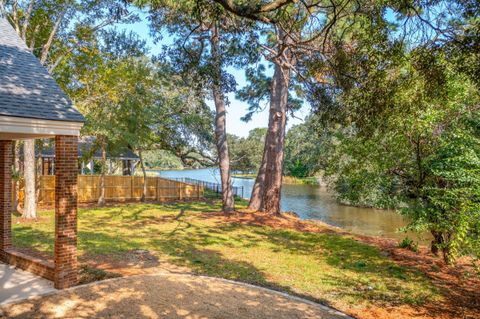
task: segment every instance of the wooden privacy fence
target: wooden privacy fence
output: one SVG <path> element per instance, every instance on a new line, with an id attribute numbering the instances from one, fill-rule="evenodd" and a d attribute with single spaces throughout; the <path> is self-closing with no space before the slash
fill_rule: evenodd
<path id="1" fill-rule="evenodd" d="M 198 185 L 166 179 L 158 177 L 146 177 L 147 189 L 147 194 L 146 199 L 156 201 L 165 201 L 203 198 L 204 194 L 204 188 Z M 105 176 L 105 200 L 113 202 L 138 201 L 141 199 L 143 192 L 143 185 L 144 181 L 143 177 L 135 176 Z M 101 177 L 96 175 L 78 175 L 78 203 L 93 203 L 98 201 L 101 191 L 100 187 Z M 43 207 L 54 206 L 55 202 L 55 176 L 40 176 L 39 187 L 38 206 Z M 20 190 L 20 199 L 23 199 L 23 187 Z"/>

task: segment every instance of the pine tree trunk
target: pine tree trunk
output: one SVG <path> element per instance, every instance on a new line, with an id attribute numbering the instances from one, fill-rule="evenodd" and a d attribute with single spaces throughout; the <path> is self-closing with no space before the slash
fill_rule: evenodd
<path id="1" fill-rule="evenodd" d="M 24 179 L 25 183 L 24 190 L 24 208 L 22 216 L 27 219 L 33 219 L 37 218 L 36 207 L 35 174 L 35 140 L 26 140 L 24 143 Z"/>
<path id="2" fill-rule="evenodd" d="M 271 103 L 269 115 L 269 126 L 266 138 L 265 149 L 265 156 L 266 160 L 265 169 L 265 182 L 263 198 L 263 210 L 267 213 L 276 215 L 280 214 L 280 208 L 282 181 L 283 174 L 284 146 L 286 122 L 286 115 L 288 99 L 288 89 L 290 77 L 290 70 L 282 67 L 276 64 L 272 87 Z"/>
<path id="3" fill-rule="evenodd" d="M 106 202 L 105 197 L 105 183 L 106 163 L 107 159 L 106 152 L 106 143 L 105 138 L 102 138 L 101 144 L 102 158 L 101 168 L 100 189 L 100 196 L 98 202 L 98 206 L 105 206 Z"/>
<path id="4" fill-rule="evenodd" d="M 263 211 L 269 214 L 276 215 L 280 214 L 280 209 L 282 182 L 283 175 L 284 151 L 286 124 L 286 115 L 288 103 L 288 95 L 291 73 L 290 67 L 296 63 L 290 49 L 285 49 L 281 59 L 275 63 L 275 69 L 271 89 L 271 100 L 269 116 L 269 125 L 266 138 L 265 147 L 265 173 L 263 201 Z M 288 43 L 289 39 L 280 27 L 278 37 L 284 43 Z"/>
<path id="5" fill-rule="evenodd" d="M 215 72 L 215 78 L 213 81 L 212 91 L 216 110 L 215 125 L 215 130 L 216 144 L 219 160 L 219 166 L 221 178 L 222 190 L 222 206 L 224 214 L 234 211 L 234 200 L 231 182 L 230 162 L 226 129 L 226 116 L 225 99 L 222 87 L 221 86 L 221 56 L 218 45 L 218 28 L 214 27 L 212 31 L 212 36 L 211 40 L 212 46 L 212 57 L 214 62 Z"/>
<path id="6" fill-rule="evenodd" d="M 145 202 L 147 197 L 147 176 L 145 167 L 143 157 L 142 151 L 139 151 L 138 153 L 143 176 L 143 190 L 141 200 L 143 202 Z"/>
<path id="7" fill-rule="evenodd" d="M 263 209 L 263 201 L 265 181 L 266 157 L 266 148 L 264 145 L 264 148 L 261 165 L 259 168 L 255 182 L 252 191 L 248 207 L 248 209 L 258 211 Z"/>

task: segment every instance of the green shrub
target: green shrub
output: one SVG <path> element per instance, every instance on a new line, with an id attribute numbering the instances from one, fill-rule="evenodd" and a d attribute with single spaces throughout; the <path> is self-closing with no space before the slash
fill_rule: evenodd
<path id="1" fill-rule="evenodd" d="M 418 251 L 418 243 L 415 243 L 414 240 L 413 240 L 408 237 L 406 237 L 400 242 L 398 246 L 401 248 L 403 248 L 416 252 Z"/>

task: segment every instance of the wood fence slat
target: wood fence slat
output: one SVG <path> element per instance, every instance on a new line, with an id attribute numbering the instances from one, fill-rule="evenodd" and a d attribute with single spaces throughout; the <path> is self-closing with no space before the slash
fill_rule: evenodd
<path id="1" fill-rule="evenodd" d="M 166 179 L 159 177 L 147 177 L 146 181 L 147 185 L 147 199 L 160 201 L 190 199 L 203 197 L 204 189 L 200 186 Z M 131 201 L 137 201 L 141 199 L 143 192 L 143 177 L 131 176 L 105 176 L 105 199 L 108 201 L 120 202 Z M 100 186 L 101 176 L 95 175 L 79 175 L 77 184 L 78 192 L 78 203 L 93 203 L 98 201 L 101 191 Z M 37 206 L 41 207 L 50 207 L 54 206 L 55 200 L 55 176 L 40 176 L 39 183 L 39 193 Z M 24 185 L 20 183 L 19 201 L 23 206 L 24 190 Z"/>

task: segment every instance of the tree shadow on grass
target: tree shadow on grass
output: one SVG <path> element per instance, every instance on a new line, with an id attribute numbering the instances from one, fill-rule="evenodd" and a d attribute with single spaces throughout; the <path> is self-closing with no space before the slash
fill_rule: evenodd
<path id="1" fill-rule="evenodd" d="M 151 244 L 165 254 L 176 257 L 177 262 L 186 263 L 198 273 L 238 280 L 285 291 L 293 293 L 291 287 L 285 287 L 265 280 L 265 274 L 255 269 L 251 269 L 252 264 L 233 260 L 209 249 L 216 245 L 247 248 L 254 248 L 261 243 L 267 247 L 274 253 L 287 253 L 291 255 L 306 256 L 311 256 L 319 262 L 324 263 L 339 270 L 337 275 L 319 273 L 322 282 L 326 284 L 330 281 L 332 289 L 339 297 L 350 299 L 355 298 L 359 301 L 367 301 L 383 305 L 396 306 L 400 303 L 415 306 L 425 303 L 435 296 L 438 292 L 423 274 L 416 270 L 398 266 L 394 262 L 383 256 L 378 248 L 361 243 L 353 239 L 333 234 L 303 233 L 287 230 L 282 230 L 259 226 L 247 226 L 235 223 L 230 223 L 215 226 L 207 232 L 194 226 L 190 228 L 186 234 L 177 233 L 174 243 L 167 239 L 157 239 Z M 313 296 L 303 296 L 310 299 L 325 302 L 317 299 Z M 311 262 L 310 268 L 315 266 L 315 261 Z M 377 284 L 381 289 L 369 285 Z M 247 228 L 251 234 L 243 232 Z M 224 240 L 227 236 L 229 241 Z"/>
<path id="2" fill-rule="evenodd" d="M 334 267 L 360 273 L 382 274 L 383 271 L 399 279 L 408 279 L 413 276 L 417 279 L 420 273 L 416 270 L 398 266 L 386 257 L 382 255 L 380 250 L 376 247 L 365 244 L 350 238 L 334 234 L 312 233 L 301 233 L 288 230 L 281 230 L 263 227 L 257 227 L 253 232 L 258 235 L 263 237 L 276 246 L 275 249 L 301 255 L 315 255 L 329 264 Z"/>
<path id="3" fill-rule="evenodd" d="M 178 227 L 176 232 L 166 232 L 159 238 L 152 238 L 148 243 L 147 247 L 154 247 L 155 252 L 161 256 L 168 257 L 168 261 L 179 266 L 186 266 L 197 274 L 236 280 L 277 290 L 301 296 L 317 302 L 327 303 L 326 300 L 296 293 L 290 287 L 281 285 L 267 280 L 265 274 L 250 263 L 245 261 L 233 260 L 208 247 L 217 245 L 230 246 L 229 240 L 219 235 L 226 234 L 225 229 L 211 232 L 202 228 L 184 221 L 178 221 L 178 225 L 185 224 L 189 227 Z M 94 265 L 103 262 L 122 267 L 141 267 L 140 263 L 121 263 L 132 251 L 145 249 L 145 247 L 129 238 L 123 238 L 119 235 L 100 231 L 95 232 L 80 230 L 78 234 L 78 246 L 80 254 L 79 258 L 82 262 Z M 35 237 L 40 239 L 42 243 L 50 245 L 48 250 L 53 251 L 53 234 L 33 229 L 28 229 L 28 237 Z M 233 236 L 234 241 L 246 247 L 256 245 L 249 236 L 239 235 L 241 236 Z M 237 226 L 226 227 L 230 231 L 234 231 Z M 152 267 L 157 266 L 158 262 L 154 265 L 148 265 Z"/>
<path id="4" fill-rule="evenodd" d="M 12 232 L 12 237 L 13 245 L 15 248 L 28 253 L 30 255 L 46 259 L 53 259 L 54 243 L 54 231 L 45 231 L 39 230 L 35 228 L 26 226 L 17 226 Z"/>
<path id="5" fill-rule="evenodd" d="M 127 204 L 123 206 L 118 206 L 81 210 L 79 215 L 83 223 L 89 226 L 100 227 L 105 227 L 118 226 L 118 223 L 126 223 L 130 226 L 140 227 L 152 224 L 163 224 L 174 221 L 182 211 L 197 212 L 204 212 L 212 209 L 212 205 L 200 202 L 178 202 L 159 205 L 150 203 L 138 204 Z M 94 221 L 88 222 L 88 215 L 94 216 Z M 98 218 L 96 214 L 102 214 L 106 218 Z"/>
<path id="6" fill-rule="evenodd" d="M 320 274 L 322 281 L 332 287 L 332 293 L 340 297 L 360 302 L 364 301 L 388 308 L 404 305 L 410 305 L 420 314 L 429 315 L 435 317 L 448 314 L 450 318 L 463 317 L 467 318 L 480 311 L 480 305 L 478 291 L 474 293 L 469 285 L 451 287 L 447 279 L 439 280 L 432 278 L 416 267 L 400 264 L 389 258 L 378 248 L 361 242 L 354 239 L 334 234 L 312 233 L 300 233 L 295 231 L 274 229 L 260 226 L 255 226 L 253 232 L 272 244 L 272 251 L 277 252 L 286 251 L 301 256 L 310 255 L 322 260 L 339 271 L 335 274 Z M 221 226 L 223 230 L 234 229 L 230 226 L 225 227 Z"/>
<path id="7" fill-rule="evenodd" d="M 169 262 L 173 263 L 179 266 L 187 266 L 194 274 L 227 279 L 269 288 L 275 290 L 284 292 L 317 302 L 327 305 L 331 304 L 326 299 L 300 293 L 287 286 L 268 280 L 264 271 L 260 270 L 251 263 L 245 261 L 232 259 L 213 249 L 205 248 L 222 242 L 221 239 L 209 237 L 203 234 L 197 236 L 193 233 L 188 237 L 181 237 L 177 236 L 175 240 L 161 239 L 152 239 L 150 243 L 161 253 L 170 256 Z"/>
<path id="8" fill-rule="evenodd" d="M 82 262 L 95 261 L 99 256 L 104 261 L 110 259 L 125 267 L 129 266 L 146 267 L 154 267 L 159 265 L 158 257 L 147 250 L 142 250 L 143 246 L 140 244 L 123 237 L 121 234 L 109 233 L 101 231 L 78 231 L 78 244 L 79 260 Z M 53 260 L 54 240 L 54 233 L 27 227 L 18 227 L 13 237 L 14 247 L 32 256 L 38 257 L 52 261 Z"/>
<path id="9" fill-rule="evenodd" d="M 217 204 L 213 204 L 205 202 L 177 202 L 175 203 L 167 203 L 162 205 L 162 207 L 168 210 L 177 211 L 184 210 L 190 212 L 206 212 L 214 210 L 215 211 L 220 211 L 221 209 L 221 205 Z"/>
<path id="10" fill-rule="evenodd" d="M 145 214 L 147 210 L 159 208 L 154 205 L 140 205 L 132 212 L 128 208 L 128 215 L 122 217 L 114 210 L 106 214 L 105 218 L 88 220 L 88 229 L 79 229 L 79 249 L 84 253 L 82 260 L 92 260 L 101 255 L 114 259 L 137 249 L 150 249 L 159 257 L 177 265 L 190 267 L 195 273 L 241 281 L 271 288 L 302 296 L 312 300 L 329 304 L 325 300 L 319 299 L 320 293 L 306 296 L 293 291 L 292 287 L 269 280 L 267 274 L 255 266 L 259 263 L 236 259 L 228 254 L 229 249 L 245 248 L 254 249 L 259 246 L 274 253 L 286 253 L 291 256 L 309 257 L 310 269 L 320 262 L 338 270 L 338 275 L 318 272 L 318 279 L 331 282 L 332 291 L 342 298 L 354 298 L 376 304 L 395 306 L 399 296 L 411 294 L 416 297 L 411 300 L 401 299 L 405 303 L 413 305 L 422 301 L 423 296 L 414 291 L 415 286 L 402 287 L 401 282 L 413 282 L 423 286 L 432 286 L 426 284 L 426 279 L 413 269 L 397 266 L 394 262 L 383 256 L 378 248 L 361 243 L 351 238 L 333 234 L 317 233 L 304 233 L 295 231 L 221 221 L 196 219 L 198 214 L 187 209 L 193 203 L 175 203 L 167 209 L 162 204 L 162 212 L 158 215 L 152 216 Z M 117 223 L 124 221 L 127 228 L 139 230 L 131 237 L 115 233 L 116 228 L 109 228 L 110 223 L 109 218 L 117 218 L 115 227 L 123 227 Z M 361 281 L 362 276 L 386 286 L 385 291 L 368 290 L 369 281 Z M 53 234 L 30 233 L 27 237 L 37 237 L 43 242 L 53 245 Z M 180 207 L 186 209 L 188 213 L 176 219 Z M 167 228 L 154 228 L 157 225 L 168 224 Z M 100 231 L 92 231 L 97 226 Z M 346 273 L 353 275 L 347 278 Z"/>

